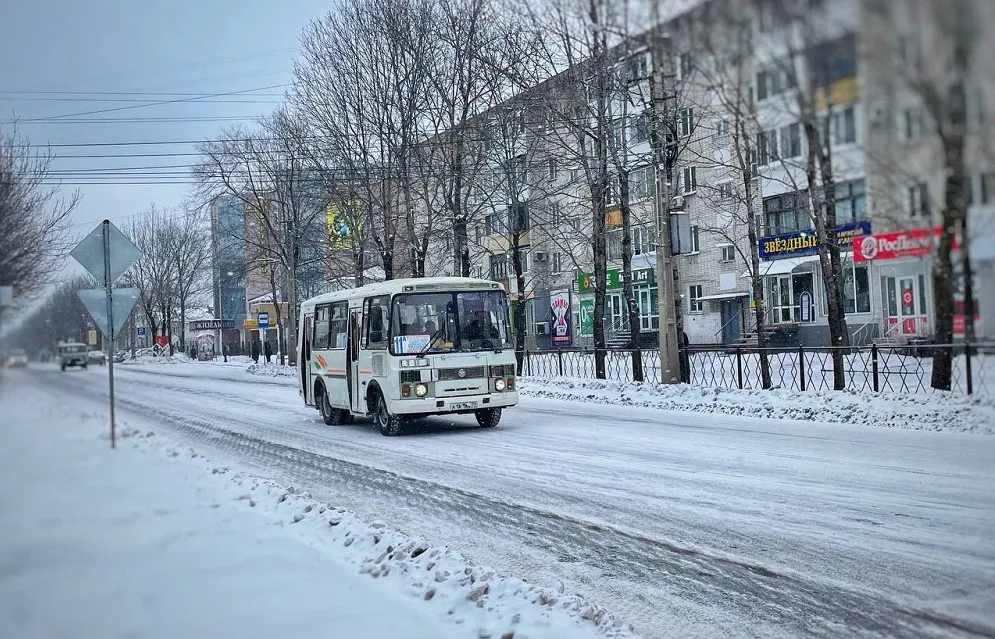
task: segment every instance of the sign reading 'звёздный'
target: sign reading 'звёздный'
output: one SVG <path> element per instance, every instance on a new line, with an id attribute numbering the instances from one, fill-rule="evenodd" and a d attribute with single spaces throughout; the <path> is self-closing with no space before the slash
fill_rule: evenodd
<path id="1" fill-rule="evenodd" d="M 814 230 L 806 230 L 764 237 L 759 239 L 759 257 L 764 260 L 773 260 L 785 258 L 813 255 L 818 252 L 819 244 Z M 837 227 L 838 242 L 841 249 L 848 250 L 856 238 L 871 234 L 871 224 L 867 220 L 855 223 L 843 225 Z"/>

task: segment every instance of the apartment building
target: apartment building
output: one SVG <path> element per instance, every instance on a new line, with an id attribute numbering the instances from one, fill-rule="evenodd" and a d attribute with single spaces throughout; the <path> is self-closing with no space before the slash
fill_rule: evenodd
<path id="1" fill-rule="evenodd" d="M 644 345 L 657 344 L 659 330 L 655 212 L 660 206 L 685 219 L 691 230 L 675 256 L 677 297 L 685 333 L 692 344 L 746 344 L 754 327 L 751 276 L 760 276 L 772 342 L 787 345 L 825 345 L 829 343 L 826 299 L 811 212 L 804 117 L 815 117 L 832 160 L 846 315 L 853 343 L 932 333 L 932 232 L 943 196 L 944 166 L 921 97 L 895 70 L 895 64 L 950 45 L 943 32 L 927 29 L 912 43 L 922 19 L 914 14 L 936 6 L 922 0 L 711 0 L 664 24 L 661 38 L 639 38 L 619 48 L 617 76 L 629 84 L 612 100 L 609 141 L 615 163 L 605 220 L 608 260 L 606 331 L 609 342 L 624 343 L 629 326 L 621 288 L 621 234 L 617 174 L 627 172 L 632 214 L 632 271 Z M 530 344 L 542 348 L 557 344 L 589 345 L 593 329 L 592 207 L 585 165 L 568 137 L 543 111 L 542 102 L 568 103 L 583 94 L 555 79 L 480 118 L 505 147 L 489 166 L 473 240 L 475 273 L 504 282 L 517 299 L 519 285 L 509 260 L 513 240 L 521 247 Z M 977 291 L 982 309 L 995 291 L 995 215 L 987 209 L 995 198 L 992 67 L 979 62 L 970 72 L 968 116 L 971 132 L 967 160 L 974 227 L 971 245 L 977 261 Z M 668 120 L 680 151 L 669 179 L 670 202 L 660 202 L 658 184 L 669 177 L 655 166 L 648 133 L 651 106 L 646 81 L 653 69 L 648 43 L 662 44 L 665 82 L 675 89 Z M 552 301 L 569 300 L 570 340 L 551 339 Z M 928 238 L 920 252 L 890 251 L 905 230 Z M 756 215 L 760 270 L 754 274 L 747 210 Z M 975 0 L 979 30 L 994 24 L 991 3 Z M 994 59 L 990 34 L 980 32 L 976 60 Z M 507 127 L 508 113 L 519 125 Z"/>

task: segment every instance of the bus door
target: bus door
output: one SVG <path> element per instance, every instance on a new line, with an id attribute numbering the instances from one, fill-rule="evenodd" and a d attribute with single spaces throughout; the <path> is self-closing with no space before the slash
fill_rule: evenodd
<path id="1" fill-rule="evenodd" d="M 359 389 L 359 353 L 361 341 L 360 327 L 362 326 L 362 309 L 351 309 L 349 324 L 346 367 L 347 383 L 349 394 L 349 407 L 354 412 L 366 412 L 364 407 L 359 406 L 362 395 Z"/>
<path id="2" fill-rule="evenodd" d="M 302 324 L 303 329 L 300 342 L 300 352 L 298 357 L 300 374 L 301 393 L 307 405 L 314 405 L 313 390 L 313 370 L 311 360 L 311 342 L 313 334 L 313 315 L 308 314 L 304 316 L 304 320 Z"/>

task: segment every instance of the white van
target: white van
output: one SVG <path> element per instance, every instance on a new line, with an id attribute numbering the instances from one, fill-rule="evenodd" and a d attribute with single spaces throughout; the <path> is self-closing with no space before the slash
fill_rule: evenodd
<path id="1" fill-rule="evenodd" d="M 515 356 L 510 331 L 506 293 L 499 283 L 473 278 L 423 278 L 390 281 L 323 295 L 305 301 L 301 306 L 298 338 L 299 392 L 306 404 L 317 407 L 327 425 L 346 423 L 355 415 L 371 416 L 382 435 L 399 435 L 407 420 L 431 415 L 472 413 L 481 427 L 497 426 L 503 409 L 518 404 Z"/>

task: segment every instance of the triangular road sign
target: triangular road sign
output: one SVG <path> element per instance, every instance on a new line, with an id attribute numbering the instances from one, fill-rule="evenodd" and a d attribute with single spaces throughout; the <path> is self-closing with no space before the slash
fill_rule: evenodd
<path id="1" fill-rule="evenodd" d="M 106 289 L 85 289 L 77 291 L 77 295 L 96 324 L 103 334 L 109 335 L 107 316 Z M 140 294 L 139 288 L 120 288 L 112 290 L 113 335 L 117 335 L 130 314 Z"/>
<path id="2" fill-rule="evenodd" d="M 70 255 L 95 277 L 100 284 L 104 284 L 104 273 L 105 265 L 103 228 L 107 226 L 109 253 L 110 251 L 110 283 L 112 284 L 142 256 L 142 252 L 115 226 L 108 220 L 98 226 L 71 251 Z"/>

